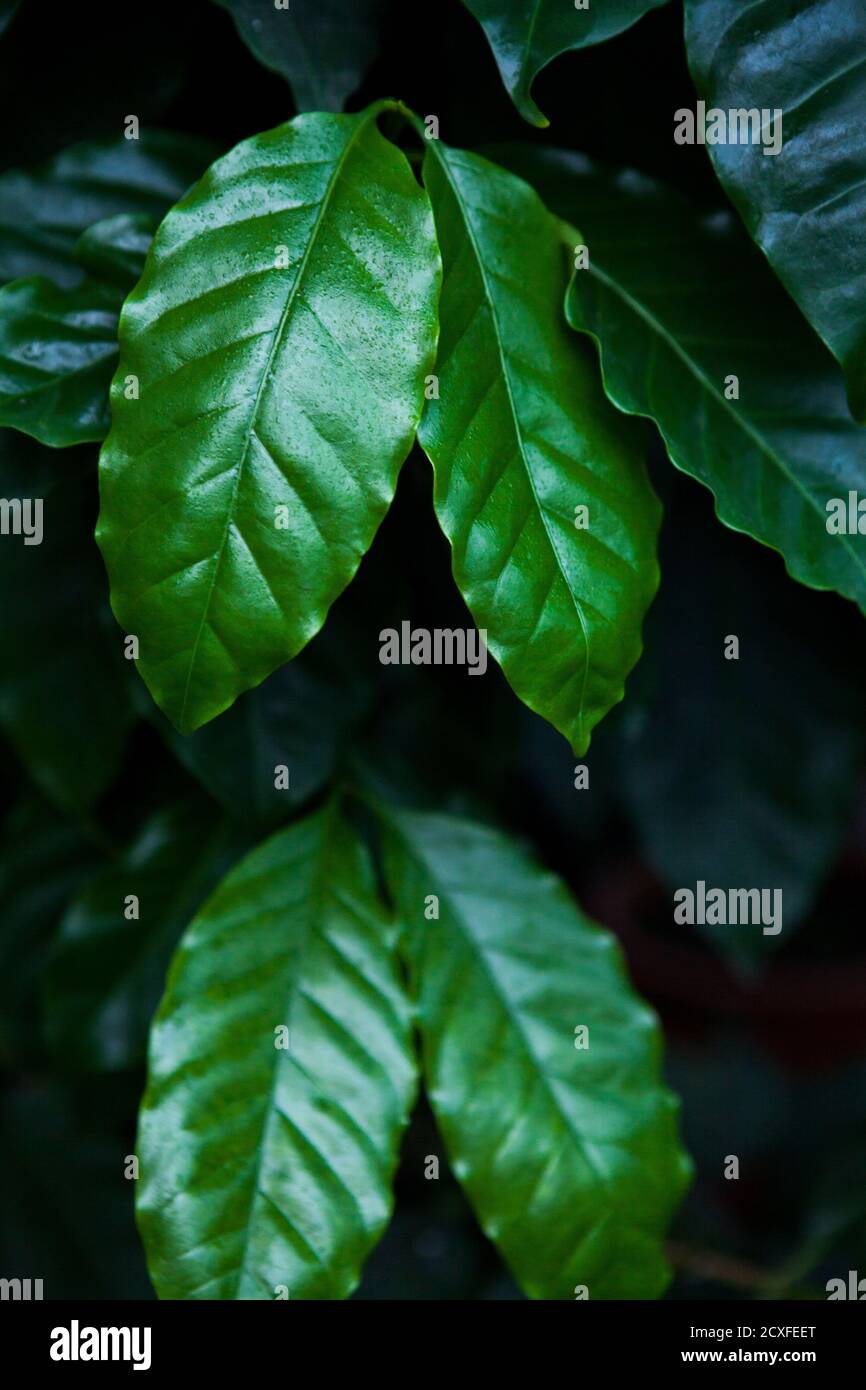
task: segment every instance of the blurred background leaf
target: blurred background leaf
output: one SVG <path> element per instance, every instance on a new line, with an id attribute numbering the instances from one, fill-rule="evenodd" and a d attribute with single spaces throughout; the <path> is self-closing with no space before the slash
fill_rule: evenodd
<path id="1" fill-rule="evenodd" d="M 124 1177 L 125 1159 L 132 1151 L 132 1118 L 117 1089 L 91 1088 L 87 1099 L 54 1085 L 39 1082 L 21 1084 L 0 1098 L 0 1266 L 7 1277 L 42 1278 L 45 1300 L 89 1299 L 108 1300 L 146 1299 L 152 1296 L 132 1215 L 133 1181 Z"/>
<path id="2" fill-rule="evenodd" d="M 2 35 L 14 16 L 22 0 L 0 0 L 0 35 Z"/>
<path id="3" fill-rule="evenodd" d="M 0 824 L 0 896 L 4 905 L 0 926 L 0 1062 L 9 1069 L 19 1056 L 38 1056 L 42 1049 L 38 1023 L 38 991 L 47 959 L 50 938 L 66 901 L 93 868 L 100 852 L 83 830 L 61 818 L 40 796 L 28 791 L 6 812 Z"/>
<path id="4" fill-rule="evenodd" d="M 104 573 L 92 539 L 95 516 L 95 481 L 92 464 L 85 452 L 57 474 L 54 482 L 30 473 L 31 451 L 18 447 L 21 436 L 6 430 L 0 433 L 0 490 L 5 498 L 43 500 L 42 543 L 26 545 L 24 535 L 5 535 L 0 546 L 0 589 L 6 598 L 0 609 L 0 726 L 38 787 L 61 808 L 79 815 L 87 814 L 118 773 L 128 732 L 134 719 L 123 671 L 122 634 L 109 615 Z"/>
<path id="5" fill-rule="evenodd" d="M 73 258 L 89 272 L 75 285 L 60 287 L 44 276 L 31 276 L 0 287 L 0 424 L 16 428 L 55 448 L 104 439 L 110 425 L 109 386 L 118 362 L 118 321 L 122 303 L 140 276 L 157 221 L 148 214 L 121 214 L 95 223 L 83 233 L 73 249 Z"/>
<path id="6" fill-rule="evenodd" d="M 116 138 L 73 145 L 34 168 L 10 169 L 0 175 L 0 283 L 33 274 L 43 274 L 64 287 L 80 281 L 83 273 L 72 254 L 80 235 L 94 223 L 119 214 L 144 214 L 159 219 L 184 193 L 220 151 L 214 142 L 168 131 L 142 129 L 139 139 Z"/>
<path id="7" fill-rule="evenodd" d="M 190 735 L 181 735 L 159 711 L 142 685 L 137 685 L 139 708 L 147 712 L 176 758 L 237 821 L 262 830 L 286 819 L 334 776 L 354 730 L 371 707 L 372 689 L 359 664 L 352 661 L 355 644 L 341 610 L 331 616 L 325 626 L 304 651 L 252 690 L 245 693 L 225 713 Z"/>
<path id="8" fill-rule="evenodd" d="M 143 1063 L 149 1025 L 164 988 L 167 967 L 180 935 L 205 899 L 252 841 L 235 829 L 203 798 L 190 798 L 147 819 L 133 843 L 88 881 L 65 911 L 51 949 L 51 961 L 45 977 L 44 1003 L 48 1040 L 59 1067 L 117 1071 Z M 126 916 L 129 896 L 136 897 L 135 918 Z"/>
<path id="9" fill-rule="evenodd" d="M 779 947 L 809 912 L 848 830 L 862 778 L 866 748 L 866 646 L 861 615 L 843 601 L 791 584 L 778 557 L 764 550 L 749 556 L 747 539 L 723 528 L 692 488 L 671 493 L 662 535 L 662 588 L 645 627 L 645 652 L 617 727 L 617 784 L 647 860 L 670 890 L 706 881 L 707 888 L 762 887 L 783 890 L 783 927 L 777 937 L 749 924 L 705 928 L 722 952 L 747 961 Z M 739 638 L 739 660 L 724 658 L 727 636 Z"/>

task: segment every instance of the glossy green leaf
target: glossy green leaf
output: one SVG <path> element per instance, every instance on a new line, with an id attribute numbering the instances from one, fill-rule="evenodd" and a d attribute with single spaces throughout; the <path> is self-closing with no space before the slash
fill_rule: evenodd
<path id="1" fill-rule="evenodd" d="M 463 0 L 465 4 L 482 25 L 493 52 L 504 84 L 521 115 L 536 127 L 550 124 L 532 98 L 531 87 L 538 73 L 562 53 L 602 42 L 629 27 L 649 11 L 665 4 L 668 0 L 593 0 L 580 8 L 570 0 Z"/>
<path id="2" fill-rule="evenodd" d="M 118 320 L 123 299 L 139 278 L 156 223 L 145 214 L 123 215 L 94 224 L 77 243 L 74 255 L 93 272 L 73 287 L 60 287 L 42 276 L 13 281 L 0 289 L 0 425 L 14 427 L 55 448 L 104 439 L 110 424 L 108 390 L 118 359 Z"/>
<path id="3" fill-rule="evenodd" d="M 377 895 L 372 866 L 360 842 L 333 805 L 280 832 L 242 861 L 207 903 L 182 939 L 151 1036 L 148 1086 L 140 1119 L 138 1213 L 151 1275 L 161 1298 L 206 1299 L 340 1298 L 357 1284 L 361 1264 L 383 1229 L 391 1208 L 391 1182 L 401 1135 L 416 1087 L 410 1015 L 394 956 L 394 932 Z"/>
<path id="4" fill-rule="evenodd" d="M 242 841 L 202 798 L 201 804 L 191 799 L 158 813 L 146 822 L 130 847 L 89 882 L 66 910 L 53 945 L 44 993 L 46 1036 L 56 1056 L 66 1065 L 112 1071 L 137 1065 L 144 1059 L 148 1029 L 164 988 L 167 968 L 176 944 L 189 920 L 241 853 Z"/>
<path id="5" fill-rule="evenodd" d="M 586 1285 L 590 1299 L 658 1297 L 669 1280 L 662 1240 L 689 1176 L 689 1163 L 677 1140 L 677 1103 L 660 1080 L 660 1038 L 656 1017 L 631 991 L 614 938 L 585 919 L 556 877 L 539 869 L 514 842 L 475 823 L 438 815 L 386 812 L 386 876 L 405 930 L 416 985 L 426 1085 L 452 1164 L 483 1226 L 529 1297 L 571 1299 L 577 1285 Z M 430 918 L 431 895 L 435 895 L 439 918 Z"/>
<path id="6" fill-rule="evenodd" d="M 722 521 L 781 552 L 793 577 L 818 589 L 836 589 L 866 610 L 866 537 L 827 533 L 827 502 L 861 486 L 866 468 L 866 433 L 849 418 L 840 372 L 729 215 L 701 216 L 674 191 L 633 172 L 614 173 L 561 150 L 525 155 L 515 150 L 508 161 L 534 182 L 550 206 L 579 224 L 589 250 L 589 269 L 575 271 L 566 306 L 569 322 L 598 339 L 607 393 L 622 410 L 651 416 L 660 428 L 673 464 L 711 488 Z M 737 381 L 739 399 L 730 398 L 732 375 Z"/>
<path id="7" fill-rule="evenodd" d="M 112 388 L 112 428 L 100 460 L 102 508 L 97 535 L 111 577 L 113 610 L 124 628 L 140 637 L 140 671 L 156 700 L 181 732 L 192 732 L 297 653 L 321 626 L 331 604 L 352 577 L 393 496 L 397 474 L 412 442 L 435 347 L 439 262 L 428 201 L 403 155 L 376 128 L 377 107 L 355 116 L 308 115 L 244 142 L 216 164 L 159 227 L 142 279 L 121 314 L 121 363 Z M 124 383 L 131 374 L 140 382 L 140 399 L 127 399 Z"/>
<path id="8" fill-rule="evenodd" d="M 142 130 L 139 140 L 120 139 L 81 142 L 33 169 L 14 169 L 0 173 L 0 283 L 35 274 L 45 275 L 63 286 L 72 286 L 81 279 L 81 271 L 71 254 L 83 232 L 97 222 L 116 215 L 142 213 L 158 219 L 176 202 L 217 153 L 211 141 L 160 130 Z"/>
<path id="9" fill-rule="evenodd" d="M 761 140 L 706 145 L 720 179 L 780 279 L 845 369 L 851 409 L 861 423 L 866 423 L 866 203 L 866 137 L 863 115 L 866 98 L 866 9 L 861 0 L 800 0 L 793 5 L 764 0 L 744 5 L 738 0 L 685 0 L 688 59 L 698 91 L 709 109 L 766 111 L 769 123 L 781 111 L 781 148 L 769 155 L 764 147 L 773 145 L 771 123 Z"/>
<path id="10" fill-rule="evenodd" d="M 660 511 L 643 469 L 639 434 L 612 409 L 604 396 L 595 360 L 564 325 L 561 306 L 567 271 L 557 226 L 531 188 L 486 160 L 431 141 L 424 167 L 444 262 L 437 400 L 428 401 L 418 437 L 434 465 L 436 513 L 451 544 L 455 578 L 477 624 L 517 695 L 566 735 L 578 752 L 587 748 L 592 728 L 623 695 L 625 677 L 640 654 L 640 624 L 658 583 L 655 545 Z"/>
<path id="11" fill-rule="evenodd" d="M 277 8 L 271 0 L 215 0 L 233 16 L 241 38 L 260 63 L 283 76 L 289 82 L 299 111 L 341 111 L 348 97 L 360 86 L 363 76 L 376 55 L 388 8 L 388 0 L 292 0 L 291 4 Z"/>
<path id="12" fill-rule="evenodd" d="M 121 639 L 110 622 L 106 601 L 104 572 L 91 539 L 96 499 L 94 477 L 74 467 L 52 486 L 31 469 L 32 444 L 16 435 L 0 430 L 0 494 L 14 507 L 9 513 L 13 523 L 18 515 L 29 533 L 3 535 L 0 556 L 0 727 L 37 786 L 62 809 L 79 813 L 88 810 L 112 782 L 118 770 L 133 717 L 125 686 Z"/>
<path id="13" fill-rule="evenodd" d="M 55 448 L 104 439 L 109 427 L 108 388 L 117 364 L 117 326 L 123 295 L 117 288 L 89 278 L 73 288 L 60 288 L 44 277 L 31 277 L 9 283 L 0 292 L 0 426 L 14 427 Z"/>
<path id="14" fill-rule="evenodd" d="M 793 586 L 776 556 L 717 526 L 706 497 L 691 489 L 667 507 L 662 542 L 662 586 L 645 628 L 645 651 L 617 730 L 615 774 L 610 778 L 630 814 L 644 857 L 670 893 L 703 880 L 709 889 L 763 888 L 781 891 L 781 931 L 767 934 L 754 922 L 671 928 L 686 937 L 704 932 L 727 957 L 751 962 L 785 946 L 811 909 L 850 828 L 866 752 L 866 662 L 860 614 L 846 603 Z M 728 634 L 739 637 L 739 659 L 724 659 Z"/>

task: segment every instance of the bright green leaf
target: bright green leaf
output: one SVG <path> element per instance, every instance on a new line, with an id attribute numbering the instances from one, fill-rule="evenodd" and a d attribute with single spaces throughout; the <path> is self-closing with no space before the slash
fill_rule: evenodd
<path id="1" fill-rule="evenodd" d="M 242 842 L 203 800 L 186 801 L 162 811 L 147 821 L 131 846 L 90 881 L 65 912 L 53 945 L 45 987 L 46 1036 L 58 1059 L 69 1065 L 108 1071 L 138 1065 L 144 1058 L 148 1029 L 164 988 L 167 967 L 184 927 L 241 852 Z"/>
<path id="2" fill-rule="evenodd" d="M 429 204 L 404 155 L 377 131 L 379 107 L 355 116 L 308 115 L 242 143 L 218 163 L 163 222 L 140 280 L 121 316 L 121 363 L 112 388 L 113 424 L 100 461 L 102 508 L 97 536 L 111 577 L 113 608 L 123 627 L 141 637 L 140 671 L 156 700 L 182 733 L 199 727 L 300 650 L 322 625 L 329 607 L 354 574 L 393 496 L 399 469 L 412 443 L 435 347 L 439 262 Z M 140 399 L 127 398 L 130 377 L 140 386 Z"/>
<path id="3" fill-rule="evenodd" d="M 866 610 L 866 539 L 856 534 L 828 534 L 827 503 L 862 485 L 866 463 L 866 433 L 850 419 L 839 370 L 729 216 L 701 216 L 676 193 L 635 172 L 609 172 L 574 153 L 553 150 L 526 155 L 516 149 L 506 156 L 560 213 L 577 220 L 588 247 L 589 267 L 575 272 L 566 304 L 571 324 L 592 334 L 599 343 L 607 393 L 622 410 L 651 416 L 660 427 L 673 463 L 714 491 L 720 519 L 781 552 L 793 577 L 818 589 L 836 589 Z"/>
<path id="4" fill-rule="evenodd" d="M 220 6 L 229 11 L 245 44 L 263 65 L 283 76 L 290 85 L 299 111 L 341 111 L 347 98 L 358 88 L 366 71 L 374 59 L 385 23 L 389 0 L 309 0 L 292 0 L 292 4 L 277 8 L 271 0 L 215 0 Z"/>
<path id="5" fill-rule="evenodd" d="M 662 1240 L 687 1182 L 690 1165 L 677 1140 L 677 1102 L 660 1080 L 660 1037 L 656 1018 L 630 989 L 614 938 L 584 918 L 556 878 L 537 867 L 514 842 L 475 823 L 439 815 L 387 812 L 386 875 L 404 927 L 417 990 L 426 1087 L 447 1146 L 451 1164 L 489 1237 L 496 1243 L 521 1287 L 533 1298 L 572 1299 L 577 1285 L 586 1285 L 590 1299 L 656 1297 L 669 1280 Z"/>
<path id="6" fill-rule="evenodd" d="M 623 695 L 625 677 L 640 655 L 640 624 L 658 583 L 655 546 L 660 511 L 643 469 L 639 434 L 606 401 L 594 359 L 564 325 L 561 306 L 566 269 L 556 224 L 529 186 L 479 157 L 450 149 L 438 141 L 430 143 L 423 172 L 433 203 L 445 274 L 440 311 L 439 398 L 428 401 L 418 438 L 435 466 L 435 509 L 451 544 L 455 578 L 476 622 L 518 696 L 565 734 L 579 752 L 586 749 L 592 728 Z"/>
<path id="7" fill-rule="evenodd" d="M 9 170 L 0 175 L 0 283 L 40 273 L 67 287 L 78 283 L 82 273 L 71 254 L 81 234 L 95 222 L 123 213 L 143 213 L 159 219 L 201 173 L 216 152 L 211 141 L 159 130 L 143 130 L 138 140 L 119 139 L 81 142 L 33 169 Z"/>
<path id="8" fill-rule="evenodd" d="M 626 29 L 650 10 L 665 4 L 668 0 L 593 0 L 580 7 L 571 0 L 463 0 L 481 24 L 489 41 L 504 84 L 521 115 L 536 127 L 550 124 L 531 97 L 532 84 L 539 72 L 562 53 L 602 42 Z"/>
<path id="9" fill-rule="evenodd" d="M 689 61 L 698 91 L 710 110 L 766 113 L 761 138 L 706 145 L 720 179 L 782 282 L 845 369 L 852 412 L 866 424 L 866 133 L 863 116 L 866 99 L 866 7 L 861 0 L 807 0 L 780 5 L 777 0 L 686 0 L 686 38 Z M 781 111 L 781 130 L 773 123 Z"/>
<path id="10" fill-rule="evenodd" d="M 149 1077 L 137 1143 L 142 1165 L 137 1207 L 151 1275 L 161 1298 L 208 1299 L 341 1298 L 355 1287 L 363 1261 L 381 1233 L 391 1209 L 391 1182 L 401 1135 L 416 1087 L 410 1015 L 394 956 L 394 932 L 377 895 L 371 862 L 349 826 L 332 806 L 278 833 L 250 855 L 230 874 L 190 926 L 180 945 L 151 1037 Z"/>

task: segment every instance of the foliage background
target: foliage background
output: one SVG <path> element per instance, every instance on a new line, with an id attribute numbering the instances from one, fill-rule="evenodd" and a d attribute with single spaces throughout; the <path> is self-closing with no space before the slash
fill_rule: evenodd
<path id="1" fill-rule="evenodd" d="M 315 792 L 332 758 L 348 773 L 359 761 L 407 801 L 480 813 L 523 836 L 625 946 L 636 987 L 659 1009 L 666 1030 L 668 1078 L 683 1097 L 684 1134 L 699 1174 L 674 1231 L 675 1299 L 767 1292 L 821 1294 L 825 1279 L 866 1261 L 862 1199 L 866 1137 L 866 956 L 860 939 L 866 863 L 866 788 L 862 776 L 866 679 L 862 619 L 852 605 L 793 583 L 778 556 L 718 526 L 708 492 L 670 468 L 646 426 L 654 481 L 665 503 L 661 593 L 647 623 L 645 654 L 620 707 L 593 737 L 590 793 L 572 790 L 573 757 L 563 739 L 519 703 L 493 665 L 482 681 L 448 668 L 381 668 L 377 633 L 408 615 L 416 626 L 457 626 L 469 621 L 450 577 L 448 551 L 429 506 L 430 468 L 416 451 L 402 475 L 397 498 L 356 581 L 339 602 L 299 681 L 274 688 L 283 728 L 302 732 L 292 770 L 310 759 L 308 785 Z M 219 815 L 217 804 L 166 743 L 122 670 L 112 700 L 129 704 L 131 729 L 116 777 L 91 814 L 57 811 L 33 784 L 8 744 L 0 749 L 3 789 L 0 945 L 0 1270 L 44 1279 L 49 1297 L 152 1297 L 132 1217 L 132 1185 L 123 1179 L 123 1156 L 131 1152 L 143 1070 L 92 1071 L 92 1040 L 77 1034 L 74 1013 L 52 1014 L 52 942 L 69 899 L 128 844 L 149 815 L 193 797 L 205 818 Z M 209 136 L 223 149 L 294 114 L 284 81 L 260 67 L 238 39 L 229 15 L 206 0 L 154 0 L 145 8 L 23 6 L 0 46 L 0 169 L 30 164 L 84 138 L 118 135 L 130 111 L 149 124 Z M 709 209 L 725 202 L 704 150 L 672 143 L 672 112 L 696 99 L 683 52 L 681 9 L 668 5 L 607 44 L 561 57 L 538 78 L 534 93 L 553 130 L 531 131 L 511 106 L 480 28 L 459 3 L 393 5 L 382 51 L 350 109 L 387 94 L 437 116 L 450 144 L 472 148 L 509 139 L 555 144 L 658 175 Z M 406 1136 L 395 1217 L 355 1297 L 480 1299 L 520 1296 L 445 1170 L 438 1184 L 423 1180 L 423 1155 L 442 1151 L 431 1118 L 423 1110 Z M 761 960 L 670 925 L 670 883 L 780 883 L 804 920 Z M 40 612 L 61 613 L 61 630 L 98 628 L 106 591 L 90 525 L 96 506 L 95 451 L 85 447 L 55 455 L 16 440 L 18 466 L 79 481 L 83 501 Z M 43 707 L 64 710 L 61 746 L 91 747 L 101 716 L 93 699 L 76 706 L 61 658 L 41 671 Z M 0 597 L 0 659 L 4 684 L 22 679 L 17 613 L 30 598 L 10 578 Z M 752 668 L 738 687 L 720 670 L 722 637 L 737 632 Z M 235 750 L 217 741 L 206 757 L 234 786 L 243 775 Z M 61 611 L 60 594 L 97 562 L 97 580 Z M 247 802 L 226 834 L 230 845 L 252 833 Z M 740 1182 L 723 1180 L 725 1155 L 740 1155 Z M 85 987 L 94 962 L 79 962 Z"/>

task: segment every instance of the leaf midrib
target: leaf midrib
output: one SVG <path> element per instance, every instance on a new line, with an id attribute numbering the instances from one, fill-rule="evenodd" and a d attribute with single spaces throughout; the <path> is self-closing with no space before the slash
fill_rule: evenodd
<path id="1" fill-rule="evenodd" d="M 333 884 L 333 859 L 340 827 L 338 803 L 332 799 L 320 813 L 321 827 L 310 893 L 305 905 L 305 921 L 295 949 L 287 962 L 288 977 L 286 1023 L 291 1037 L 294 1004 L 303 994 L 303 968 L 311 946 L 318 936 L 328 939 L 323 925 L 329 903 L 336 899 Z M 240 1230 L 243 1236 L 243 1251 L 235 1279 L 235 1296 L 248 1272 L 248 1260 L 251 1241 L 250 1234 L 257 1200 L 260 1196 L 277 1209 L 315 1257 L 333 1285 L 340 1277 L 340 1272 L 326 1264 L 295 1223 L 261 1185 L 262 1168 L 269 1145 L 269 1130 L 272 1118 L 276 1113 L 296 1128 L 295 1122 L 275 1105 L 275 1097 L 282 1061 L 275 1047 L 271 1081 L 264 1109 L 255 1170 L 246 1220 Z M 318 1093 L 331 1099 L 338 1109 L 352 1119 L 341 1102 L 332 1099 L 319 1078 L 312 1076 L 289 1049 L 288 1059 Z M 335 1173 L 353 1200 L 363 1221 L 363 1215 L 357 1197 L 340 1177 Z M 285 833 L 290 834 L 293 827 L 288 827 Z"/>
<path id="2" fill-rule="evenodd" d="M 511 1024 L 528 1057 L 534 1073 L 540 1081 L 553 1110 L 560 1118 L 567 1133 L 572 1136 L 576 1146 L 583 1155 L 590 1170 L 595 1176 L 600 1186 L 609 1194 L 612 1206 L 616 1206 L 615 1197 L 608 1177 L 600 1171 L 589 1155 L 586 1141 L 561 1105 L 520 1019 L 488 960 L 482 946 L 476 939 L 463 912 L 455 902 L 449 889 L 443 887 L 435 863 L 430 863 L 424 853 L 401 827 L 399 821 L 386 813 L 386 819 L 401 840 L 407 852 L 421 868 L 432 875 L 438 884 L 440 897 L 449 905 L 453 919 L 459 926 L 459 934 L 466 942 L 490 983 L 491 990 Z"/>
<path id="3" fill-rule="evenodd" d="M 454 183 L 446 159 L 437 153 L 437 159 L 453 196 L 472 247 L 495 334 L 497 351 L 502 367 L 502 375 L 505 385 L 517 444 L 532 495 L 559 574 L 565 585 L 579 621 L 584 643 L 584 667 L 577 716 L 578 743 L 583 742 L 584 705 L 589 672 L 590 658 L 589 632 L 581 606 L 569 583 L 566 570 L 547 520 L 547 514 L 539 499 L 531 467 L 525 453 L 522 430 L 515 402 L 494 298 L 486 272 L 484 261 L 464 201 Z"/>
<path id="4" fill-rule="evenodd" d="M 293 1009 L 299 990 L 302 973 L 300 968 L 316 930 L 314 919 L 317 911 L 323 916 L 328 893 L 325 873 L 332 849 L 331 838 L 335 830 L 336 807 L 332 803 L 321 812 L 322 824 L 310 894 L 302 930 L 295 950 L 287 959 L 288 985 L 288 1006 L 286 1016 L 290 1049 Z M 251 1240 L 251 1230 L 257 1198 L 263 1196 L 273 1203 L 273 1199 L 263 1189 L 261 1183 L 262 1169 L 268 1144 L 268 1132 L 272 1117 L 276 1109 L 275 1097 L 280 1074 L 280 1055 L 275 1047 L 270 1085 L 263 1112 L 264 1117 L 257 1146 L 258 1152 L 247 1214 L 243 1227 L 243 1253 L 238 1265 L 235 1281 L 235 1297 L 247 1272 L 247 1264 Z M 285 834 L 292 835 L 290 826 Z"/>
<path id="5" fill-rule="evenodd" d="M 184 727 L 189 694 L 200 642 L 208 616 L 231 525 L 233 521 L 241 480 L 248 455 L 262 398 L 270 380 L 271 370 L 304 279 L 309 261 L 340 176 L 356 142 L 371 120 L 381 113 L 378 105 L 364 113 L 336 161 L 307 242 L 301 262 L 273 335 L 272 342 L 250 412 L 243 452 L 237 466 L 225 524 L 216 557 L 213 573 L 190 657 L 179 717 L 179 726 Z"/>

